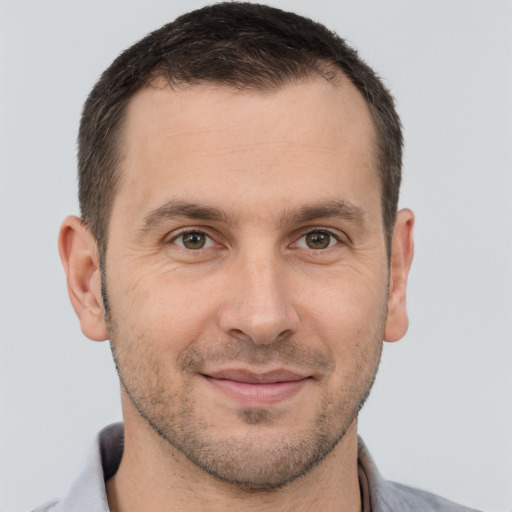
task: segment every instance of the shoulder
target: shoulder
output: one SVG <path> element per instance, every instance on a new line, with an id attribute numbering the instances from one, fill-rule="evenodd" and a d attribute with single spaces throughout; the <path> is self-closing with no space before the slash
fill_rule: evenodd
<path id="1" fill-rule="evenodd" d="M 388 491 L 393 494 L 394 501 L 398 502 L 402 504 L 402 508 L 397 510 L 409 511 L 436 512 L 478 512 L 477 510 L 460 505 L 432 493 L 394 482 L 387 482 Z"/>
<path id="2" fill-rule="evenodd" d="M 57 512 L 57 509 L 58 501 L 51 501 L 33 510 L 32 512 Z"/>
<path id="3" fill-rule="evenodd" d="M 366 485 L 371 512 L 478 512 L 477 510 L 465 507 L 426 491 L 385 480 L 381 475 L 363 441 L 359 437 L 358 454 L 358 463 L 361 470 L 360 479 L 362 475 L 366 481 Z"/>
<path id="4" fill-rule="evenodd" d="M 123 453 L 123 425 L 119 423 L 105 428 L 97 435 L 89 453 L 85 466 L 82 471 L 74 481 L 65 495 L 58 501 L 49 502 L 37 508 L 31 512 L 109 512 L 108 501 L 105 486 L 105 482 L 118 468 Z"/>

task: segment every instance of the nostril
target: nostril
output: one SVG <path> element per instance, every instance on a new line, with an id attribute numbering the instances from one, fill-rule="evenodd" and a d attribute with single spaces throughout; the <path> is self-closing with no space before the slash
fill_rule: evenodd
<path id="1" fill-rule="evenodd" d="M 231 329 L 227 332 L 232 338 L 242 342 L 253 342 L 252 337 L 240 329 Z"/>

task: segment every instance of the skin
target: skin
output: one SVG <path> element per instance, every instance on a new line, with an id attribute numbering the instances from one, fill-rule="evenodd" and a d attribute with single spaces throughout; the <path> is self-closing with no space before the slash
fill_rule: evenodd
<path id="1" fill-rule="evenodd" d="M 375 133 L 368 108 L 357 90 L 345 79 L 337 86 L 318 78 L 269 92 L 243 92 L 208 85 L 175 90 L 158 83 L 137 93 L 128 107 L 120 185 L 112 209 L 104 274 L 110 312 L 105 316 L 101 296 L 99 260 L 94 239 L 76 216 L 65 219 L 60 236 L 60 252 L 67 275 L 69 294 L 85 335 L 94 340 L 110 339 L 121 380 L 126 446 L 120 468 L 107 485 L 109 505 L 113 511 L 166 510 L 361 510 L 357 472 L 357 412 L 369 391 L 378 366 L 383 340 L 396 341 L 406 333 L 405 287 L 413 253 L 413 212 L 400 210 L 393 236 L 391 262 L 387 259 L 381 207 L 381 186 L 374 165 Z"/>

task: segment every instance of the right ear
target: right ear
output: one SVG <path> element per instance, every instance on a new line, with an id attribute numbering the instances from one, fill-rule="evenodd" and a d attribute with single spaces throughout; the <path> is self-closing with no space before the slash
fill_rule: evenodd
<path id="1" fill-rule="evenodd" d="M 96 341 L 103 341 L 109 338 L 106 326 L 103 303 L 101 292 L 101 277 L 98 252 L 96 242 L 89 230 L 79 218 L 74 216 L 69 216 L 63 222 L 60 230 L 58 244 L 60 257 L 66 274 L 68 293 L 73 307 L 79 319 L 82 331 L 90 339 Z"/>

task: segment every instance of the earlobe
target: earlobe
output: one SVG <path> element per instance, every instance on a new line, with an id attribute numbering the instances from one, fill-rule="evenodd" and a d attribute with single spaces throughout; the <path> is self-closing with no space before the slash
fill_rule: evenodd
<path id="1" fill-rule="evenodd" d="M 98 253 L 95 240 L 88 229 L 78 217 L 70 216 L 63 221 L 60 231 L 58 244 L 61 260 L 65 271 L 69 296 L 73 307 L 79 319 L 82 331 L 87 337 L 95 341 L 105 341 L 108 337 L 104 316 L 104 311 L 101 293 L 101 278 Z"/>
<path id="2" fill-rule="evenodd" d="M 414 215 L 412 211 L 408 209 L 403 209 L 398 212 L 393 235 L 390 268 L 390 276 L 388 300 L 388 311 L 385 331 L 384 336 L 385 341 L 392 342 L 397 341 L 403 337 L 407 331 L 408 327 L 408 318 L 406 306 L 406 293 L 407 281 L 413 257 L 414 249 L 413 235 Z"/>

